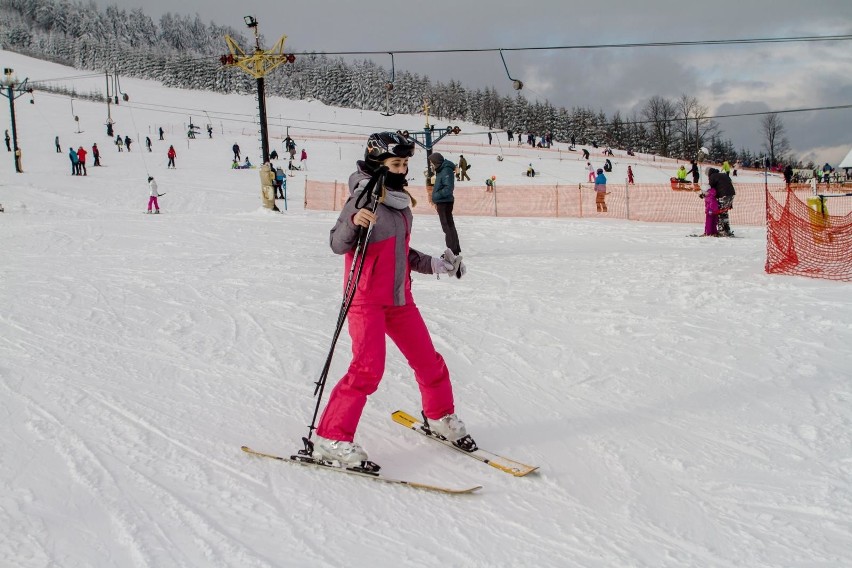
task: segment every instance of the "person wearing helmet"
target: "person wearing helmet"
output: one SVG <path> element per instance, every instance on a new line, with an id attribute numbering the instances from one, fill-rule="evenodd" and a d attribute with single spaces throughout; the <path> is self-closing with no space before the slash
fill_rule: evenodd
<path id="1" fill-rule="evenodd" d="M 417 204 L 406 190 L 409 158 L 414 154 L 414 142 L 398 133 L 382 132 L 369 137 L 363 161 L 358 161 L 356 170 L 349 178 L 350 196 L 330 233 L 330 244 L 334 253 L 346 256 L 344 274 L 349 274 L 355 257 L 360 228 L 373 228 L 363 262 L 366 267 L 357 285 L 348 314 L 353 356 L 347 372 L 334 387 L 318 424 L 313 449 L 314 458 L 352 466 L 368 460 L 367 452 L 353 439 L 368 396 L 378 389 L 385 368 L 386 334 L 394 342 L 413 370 L 421 395 L 423 413 L 430 429 L 465 451 L 475 451 L 476 445 L 455 413 L 452 384 L 445 361 L 435 349 L 430 335 L 411 293 L 411 270 L 424 274 L 446 274 L 460 278 L 466 271 L 461 259 L 448 250 L 441 256 L 430 256 L 409 247 L 413 219 L 411 208 Z M 381 184 L 375 213 L 368 208 L 357 209 L 358 199 L 372 179 Z"/>
<path id="2" fill-rule="evenodd" d="M 428 160 L 435 172 L 435 181 L 432 192 L 432 201 L 436 208 L 442 229 L 445 235 L 445 244 L 455 255 L 459 255 L 461 251 L 458 235 L 453 217 L 454 193 L 454 176 L 455 164 L 444 158 L 442 154 L 435 152 L 429 156 Z"/>

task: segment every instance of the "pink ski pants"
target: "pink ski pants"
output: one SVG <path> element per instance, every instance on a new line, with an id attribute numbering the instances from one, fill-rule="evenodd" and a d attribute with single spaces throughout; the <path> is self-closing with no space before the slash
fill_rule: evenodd
<path id="1" fill-rule="evenodd" d="M 158 201 L 156 196 L 150 196 L 147 210 L 150 211 L 152 210 L 152 205 L 155 210 L 159 210 Z"/>
<path id="2" fill-rule="evenodd" d="M 385 368 L 386 348 L 385 334 L 392 339 L 414 371 L 421 395 L 423 409 L 427 418 L 436 419 L 454 412 L 453 392 L 448 370 L 442 356 L 435 350 L 428 330 L 416 305 L 410 304 L 403 306 L 353 305 L 349 313 L 349 330 L 352 341 L 353 358 L 347 372 L 335 386 L 317 428 L 317 434 L 328 439 L 352 442 L 368 396 L 377 390 Z"/>

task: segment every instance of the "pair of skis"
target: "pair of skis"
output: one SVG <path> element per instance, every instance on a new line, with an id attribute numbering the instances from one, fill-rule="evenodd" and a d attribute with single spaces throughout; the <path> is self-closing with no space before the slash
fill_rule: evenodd
<path id="1" fill-rule="evenodd" d="M 241 446 L 243 451 L 252 455 L 305 465 L 319 467 L 388 483 L 408 486 L 420 489 L 449 494 L 469 494 L 483 487 L 479 485 L 457 488 L 427 484 L 406 480 L 386 477 L 377 472 L 357 467 L 344 467 L 327 462 L 316 460 L 303 454 L 298 454 L 287 457 L 258 452 L 246 446 Z M 517 477 L 522 477 L 537 470 L 538 466 L 532 466 L 480 449 L 471 452 L 467 452 L 457 447 L 450 442 L 431 433 L 423 422 L 403 411 L 397 411 L 392 414 L 392 419 L 399 424 L 448 447 L 501 471 Z"/>

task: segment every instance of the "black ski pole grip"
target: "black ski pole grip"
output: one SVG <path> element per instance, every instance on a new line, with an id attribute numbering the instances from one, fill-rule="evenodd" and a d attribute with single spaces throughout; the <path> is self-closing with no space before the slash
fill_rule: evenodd
<path id="1" fill-rule="evenodd" d="M 389 169 L 385 166 L 380 166 L 370 179 L 363 192 L 359 196 L 355 204 L 356 208 L 359 209 L 366 207 L 368 203 L 368 199 L 381 191 L 381 186 L 378 182 L 383 179 L 384 175 Z"/>

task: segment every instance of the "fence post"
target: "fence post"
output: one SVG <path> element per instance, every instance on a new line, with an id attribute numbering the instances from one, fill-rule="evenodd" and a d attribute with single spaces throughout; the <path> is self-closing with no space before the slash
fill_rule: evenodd
<path id="1" fill-rule="evenodd" d="M 337 180 L 335 180 L 334 183 L 334 189 L 333 196 L 332 209 L 333 211 L 337 211 Z"/>
<path id="2" fill-rule="evenodd" d="M 578 184 L 579 207 L 580 218 L 583 218 L 583 213 L 582 192 L 582 183 Z"/>
<path id="3" fill-rule="evenodd" d="M 555 189 L 556 193 L 556 216 L 558 219 L 559 215 L 559 191 L 558 182 L 557 180 Z"/>
<path id="4" fill-rule="evenodd" d="M 494 216 L 497 217 L 497 190 L 496 181 L 494 181 L 492 186 L 493 192 L 492 190 L 494 202 Z"/>
<path id="5" fill-rule="evenodd" d="M 629 186 L 628 181 L 629 180 L 625 179 L 625 186 L 626 206 L 626 210 L 627 220 L 630 220 L 629 197 Z"/>
<path id="6" fill-rule="evenodd" d="M 304 197 L 303 202 L 303 208 L 307 210 L 308 200 L 308 177 L 306 174 L 305 179 L 305 181 L 303 193 Z"/>

